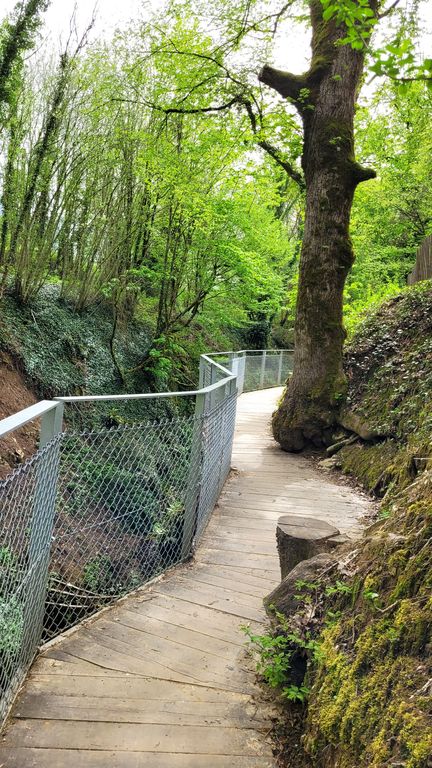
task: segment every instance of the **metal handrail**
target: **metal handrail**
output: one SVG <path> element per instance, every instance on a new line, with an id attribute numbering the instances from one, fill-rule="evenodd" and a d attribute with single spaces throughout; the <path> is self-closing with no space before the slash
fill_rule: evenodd
<path id="1" fill-rule="evenodd" d="M 49 400 L 43 400 L 10 416 L 0 420 L 0 439 L 31 421 L 41 418 L 40 448 L 62 430 L 61 422 L 63 415 L 64 404 L 90 402 L 142 400 L 195 397 L 198 401 L 227 385 L 231 385 L 238 379 L 238 370 L 230 370 L 213 359 L 214 357 L 229 356 L 232 361 L 236 359 L 243 360 L 249 355 L 256 356 L 260 355 L 264 356 L 276 354 L 293 353 L 293 349 L 284 349 L 252 350 L 244 349 L 239 351 L 211 352 L 200 356 L 200 369 L 203 363 L 207 363 L 225 375 L 220 380 L 194 390 L 144 393 L 100 395 L 59 396 Z M 197 402 L 198 411 L 203 410 Z M 53 415 L 57 408 L 57 414 Z"/>

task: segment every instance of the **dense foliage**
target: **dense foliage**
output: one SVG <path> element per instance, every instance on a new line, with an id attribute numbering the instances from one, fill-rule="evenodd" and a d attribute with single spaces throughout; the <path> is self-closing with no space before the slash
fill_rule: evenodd
<path id="1" fill-rule="evenodd" d="M 1 291 L 30 306 L 48 281 L 59 283 L 59 297 L 79 313 L 104 304 L 112 312 L 112 328 L 108 344 L 121 376 L 123 372 L 116 349 L 117 332 L 134 318 L 150 326 L 153 343 L 142 350 L 141 366 L 151 374 L 152 386 L 163 387 L 185 376 L 184 361 L 205 347 L 229 345 L 233 338 L 261 347 L 268 343 L 268 331 L 273 323 L 275 344 L 291 344 L 296 296 L 297 269 L 304 203 L 300 180 L 301 133 L 298 117 L 258 88 L 253 70 L 257 56 L 264 58 L 278 42 L 280 18 L 252 3 L 244 13 L 221 2 L 210 9 L 192 1 L 180 8 L 172 1 L 162 21 L 160 14 L 115 36 L 109 43 L 69 42 L 57 62 L 45 49 L 23 56 L 35 43 L 47 2 L 29 2 L 3 21 L 0 42 L 2 89 L 0 267 Z M 346 320 L 351 329 L 366 306 L 403 286 L 421 240 L 431 231 L 430 134 L 431 93 L 426 80 L 390 83 L 365 94 L 358 114 L 357 137 L 359 159 L 376 167 L 379 178 L 358 188 L 351 230 L 357 257 L 346 292 Z M 395 75 L 395 59 L 413 76 L 412 46 L 403 54 L 391 35 L 386 46 L 378 48 L 374 67 Z M 343 16 L 354 46 L 359 22 L 342 3 L 337 12 Z M 299 10 L 292 4 L 288 17 L 299 20 Z M 336 12 L 331 3 L 325 2 L 326 15 Z"/>
<path id="2" fill-rule="evenodd" d="M 203 54 L 211 45 L 189 18 L 181 22 L 177 15 L 159 28 L 146 25 L 117 36 L 109 46 L 101 43 L 86 48 L 81 40 L 73 51 L 70 43 L 56 64 L 43 53 L 22 64 L 3 138 L 1 177 L 0 282 L 3 295 L 10 293 L 22 304 L 31 306 L 47 282 L 59 283 L 60 299 L 70 304 L 78 314 L 104 303 L 112 308 L 111 352 L 116 361 L 116 336 L 121 325 L 126 326 L 133 318 L 145 321 L 152 329 L 153 343 L 150 350 L 142 349 L 142 366 L 153 370 L 156 386 L 165 387 L 170 379 L 169 361 L 195 351 L 194 345 L 216 346 L 230 343 L 225 333 L 266 321 L 267 327 L 281 306 L 290 260 L 295 244 L 289 240 L 281 211 L 286 195 L 281 179 L 269 162 L 249 150 L 244 117 L 235 113 L 188 116 L 164 113 L 157 106 L 167 93 L 188 94 L 191 63 L 163 49 L 168 32 L 173 48 L 192 47 Z"/>

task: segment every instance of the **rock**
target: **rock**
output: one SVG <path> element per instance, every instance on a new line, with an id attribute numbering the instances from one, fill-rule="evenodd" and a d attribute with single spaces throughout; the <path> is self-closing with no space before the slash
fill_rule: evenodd
<path id="1" fill-rule="evenodd" d="M 320 553 L 309 559 L 297 564 L 283 580 L 264 600 L 265 609 L 271 617 L 273 612 L 269 608 L 273 605 L 277 612 L 281 613 L 287 616 L 295 613 L 299 610 L 300 602 L 294 597 L 302 591 L 296 587 L 296 582 L 301 581 L 312 583 L 316 582 L 325 571 L 335 565 L 337 561 L 335 557 L 327 553 Z"/>
<path id="2" fill-rule="evenodd" d="M 336 456 L 330 456 L 332 457 L 321 460 L 317 465 L 322 469 L 329 471 L 336 469 L 340 469 L 342 465 L 340 459 Z"/>
<path id="3" fill-rule="evenodd" d="M 344 447 L 352 444 L 358 440 L 358 435 L 351 435 L 350 437 L 341 439 L 330 446 L 326 450 L 327 456 L 330 457 L 337 453 Z"/>
<path id="4" fill-rule="evenodd" d="M 345 534 L 338 534 L 328 539 L 329 548 L 334 549 L 343 546 L 350 543 L 354 540 Z"/>
<path id="5" fill-rule="evenodd" d="M 339 423 L 346 429 L 351 432 L 353 432 L 360 436 L 364 441 L 372 441 L 378 438 L 386 436 L 376 431 L 365 421 L 364 417 L 354 411 L 348 410 L 344 410 L 339 418 Z"/>
<path id="6" fill-rule="evenodd" d="M 328 552 L 337 545 L 330 540 L 340 535 L 340 531 L 326 522 L 312 518 L 290 515 L 285 515 L 279 518 L 276 531 L 276 535 L 282 579 L 299 563 L 323 552 Z"/>

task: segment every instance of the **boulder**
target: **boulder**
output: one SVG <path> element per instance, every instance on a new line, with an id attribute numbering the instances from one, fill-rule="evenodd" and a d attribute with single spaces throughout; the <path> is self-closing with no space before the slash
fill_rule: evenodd
<path id="1" fill-rule="evenodd" d="M 322 460 L 318 464 L 319 468 L 329 471 L 342 468 L 342 463 L 340 459 L 335 455 Z"/>
<path id="2" fill-rule="evenodd" d="M 271 605 L 277 612 L 289 616 L 295 614 L 299 609 L 300 605 L 299 601 L 294 597 L 302 591 L 295 586 L 298 581 L 310 583 L 315 583 L 324 572 L 336 565 L 337 558 L 327 553 L 321 553 L 296 565 L 277 587 L 264 599 L 265 609 L 271 618 L 274 611 L 269 609 Z"/>
<path id="3" fill-rule="evenodd" d="M 350 432 L 353 432 L 360 436 L 364 441 L 372 441 L 384 436 L 378 432 L 365 421 L 365 418 L 358 413 L 352 410 L 345 409 L 339 417 L 339 422 L 344 428 Z"/>

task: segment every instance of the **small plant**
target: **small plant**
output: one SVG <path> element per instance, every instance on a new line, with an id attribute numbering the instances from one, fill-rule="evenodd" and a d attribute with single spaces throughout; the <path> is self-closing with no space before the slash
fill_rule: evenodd
<path id="1" fill-rule="evenodd" d="M 353 587 L 345 582 L 338 580 L 332 585 L 327 587 L 325 591 L 325 595 L 329 597 L 335 595 L 351 595 L 353 591 Z"/>
<path id="2" fill-rule="evenodd" d="M 87 562 L 83 570 L 83 585 L 94 593 L 108 592 L 112 591 L 112 573 L 110 560 L 105 556 L 98 556 Z"/>
<path id="3" fill-rule="evenodd" d="M 334 626 L 339 620 L 341 618 L 342 612 L 340 611 L 334 611 L 328 610 L 324 618 L 324 620 L 325 626 L 330 627 Z"/>
<path id="4" fill-rule="evenodd" d="M 377 605 L 377 601 L 379 600 L 379 594 L 373 590 L 368 588 L 365 588 L 362 593 L 365 600 L 373 605 Z"/>
<path id="5" fill-rule="evenodd" d="M 243 626 L 242 629 L 258 657 L 256 668 L 270 687 L 280 689 L 283 698 L 292 701 L 304 702 L 307 698 L 310 691 L 308 687 L 301 682 L 300 686 L 292 681 L 295 657 L 311 658 L 317 661 L 322 659 L 322 651 L 320 645 L 307 634 L 305 638 L 292 630 L 285 616 L 275 610 L 274 612 L 279 624 L 277 633 L 257 635 L 252 632 L 249 626 Z"/>
<path id="6" fill-rule="evenodd" d="M 5 546 L 0 547 L 0 566 L 4 566 L 6 567 L 15 565 L 15 557 L 13 553 L 9 547 Z"/>
<path id="7" fill-rule="evenodd" d="M 303 581 L 305 580 L 296 580 L 295 585 L 296 589 L 300 590 L 300 592 L 294 595 L 295 601 L 302 602 L 307 605 L 311 604 L 313 600 L 313 597 L 316 593 L 319 587 L 318 583 Z"/>
<path id="8" fill-rule="evenodd" d="M 299 686 L 295 685 L 289 685 L 284 688 L 282 692 L 282 697 L 287 700 L 295 702 L 296 701 L 303 703 L 306 701 L 310 693 L 310 688 L 304 685 Z"/>

